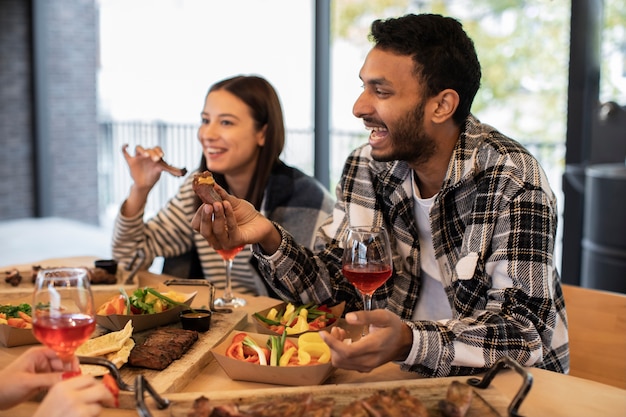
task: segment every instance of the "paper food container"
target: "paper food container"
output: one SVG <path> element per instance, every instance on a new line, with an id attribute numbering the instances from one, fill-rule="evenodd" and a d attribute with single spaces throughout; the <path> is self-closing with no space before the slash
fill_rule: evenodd
<path id="1" fill-rule="evenodd" d="M 123 329 L 126 324 L 131 319 L 133 323 L 134 333 L 179 321 L 179 313 L 188 307 L 184 306 L 175 306 L 163 312 L 151 314 L 127 315 L 96 315 L 96 320 L 97 324 L 110 330 L 117 331 Z M 186 293 L 185 304 L 190 305 L 198 292 Z"/>
<path id="2" fill-rule="evenodd" d="M 322 384 L 332 373 L 335 369 L 330 362 L 324 364 L 320 364 L 300 366 L 287 366 L 283 367 L 271 366 L 264 366 L 239 360 L 226 356 L 225 353 L 235 335 L 242 332 L 239 330 L 234 330 L 218 345 L 214 347 L 211 351 L 218 363 L 229 377 L 234 380 L 293 386 L 306 386 Z M 261 346 L 265 346 L 270 335 L 245 332 L 249 336 Z M 297 338 L 291 338 L 294 342 L 297 346 Z"/>
<path id="3" fill-rule="evenodd" d="M 23 329 L 10 326 L 6 324 L 0 324 L 0 344 L 5 347 L 12 347 L 25 345 L 38 344 L 40 343 L 35 337 L 31 329 Z"/>
<path id="4" fill-rule="evenodd" d="M 263 334 L 274 335 L 278 335 L 280 334 L 270 329 L 269 325 L 261 320 L 253 314 L 252 317 L 256 327 L 256 331 Z M 330 308 L 331 312 L 335 317 L 334 321 L 328 323 L 324 329 L 329 329 L 336 325 L 337 321 L 343 314 L 345 307 L 345 302 L 343 302 Z M 289 303 L 284 302 L 256 313 L 266 318 L 266 316 L 273 307 L 277 310 L 279 315 L 283 314 L 288 304 Z M 299 335 L 307 332 L 301 332 L 299 333 L 288 334 L 290 337 Z M 308 330 L 311 331 L 319 331 L 317 330 Z"/>

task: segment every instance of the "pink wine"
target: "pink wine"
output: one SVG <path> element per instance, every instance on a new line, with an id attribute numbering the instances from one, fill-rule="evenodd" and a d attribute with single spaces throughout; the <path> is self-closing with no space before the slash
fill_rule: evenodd
<path id="1" fill-rule="evenodd" d="M 392 269 L 390 265 L 381 264 L 368 264 L 366 265 L 345 265 L 342 270 L 344 275 L 348 281 L 358 289 L 361 293 L 370 295 L 386 281 L 392 275 Z"/>
<path id="2" fill-rule="evenodd" d="M 245 246 L 241 246 L 226 250 L 224 249 L 216 249 L 216 251 L 224 260 L 229 261 L 233 259 L 244 247 Z"/>
<path id="3" fill-rule="evenodd" d="M 89 339 L 95 328 L 96 324 L 94 318 L 88 315 L 82 314 L 66 314 L 58 316 L 41 316 L 33 321 L 33 332 L 36 338 L 45 345 L 56 351 L 62 359 L 71 356 L 79 346 Z"/>

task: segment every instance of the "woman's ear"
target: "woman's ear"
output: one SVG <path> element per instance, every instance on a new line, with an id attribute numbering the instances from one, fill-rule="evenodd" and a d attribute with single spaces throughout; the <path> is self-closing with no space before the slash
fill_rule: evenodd
<path id="1" fill-rule="evenodd" d="M 436 123 L 442 123 L 452 118 L 459 104 L 459 95 L 454 89 L 446 89 L 441 91 L 438 95 L 432 98 L 436 105 L 433 113 L 432 114 L 432 121 Z"/>
<path id="2" fill-rule="evenodd" d="M 257 142 L 258 147 L 262 147 L 265 145 L 267 129 L 268 125 L 266 123 L 256 134 Z"/>

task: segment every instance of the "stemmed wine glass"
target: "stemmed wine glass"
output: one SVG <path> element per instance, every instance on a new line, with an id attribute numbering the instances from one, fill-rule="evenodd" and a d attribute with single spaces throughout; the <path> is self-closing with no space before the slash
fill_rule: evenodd
<path id="1" fill-rule="evenodd" d="M 54 350 L 64 363 L 67 370 L 71 370 L 71 360 L 77 348 L 90 338 L 96 326 L 94 310 L 94 303 L 86 268 L 54 268 L 40 270 L 36 278 L 32 309 L 33 331 L 36 338 L 43 344 Z"/>
<path id="2" fill-rule="evenodd" d="M 344 277 L 362 294 L 365 311 L 370 311 L 374 292 L 392 275 L 392 257 L 388 234 L 383 227 L 373 226 L 355 226 L 348 228 L 344 244 L 344 251 L 342 261 L 342 270 Z"/>
<path id="3" fill-rule="evenodd" d="M 245 306 L 247 302 L 243 298 L 235 297 L 232 292 L 231 279 L 231 273 L 233 264 L 233 260 L 238 253 L 243 250 L 244 246 L 240 246 L 230 249 L 216 249 L 216 252 L 223 258 L 226 269 L 226 278 L 224 294 L 222 297 L 219 297 L 214 300 L 214 305 L 218 307 L 231 308 L 235 308 Z"/>

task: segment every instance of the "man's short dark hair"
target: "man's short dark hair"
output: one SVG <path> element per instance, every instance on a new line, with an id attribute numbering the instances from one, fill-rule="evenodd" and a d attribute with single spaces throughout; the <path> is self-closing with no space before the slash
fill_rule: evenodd
<path id="1" fill-rule="evenodd" d="M 460 22 L 452 18 L 434 14 L 410 14 L 400 17 L 373 21 L 371 28 L 370 39 L 374 41 L 375 47 L 402 55 L 410 55 L 415 63 L 416 74 L 426 87 L 425 97 L 433 97 L 446 88 L 454 89 L 459 95 L 460 101 L 453 118 L 457 124 L 461 125 L 470 112 L 472 103 L 480 85 L 481 70 L 473 42 L 464 31 Z"/>

